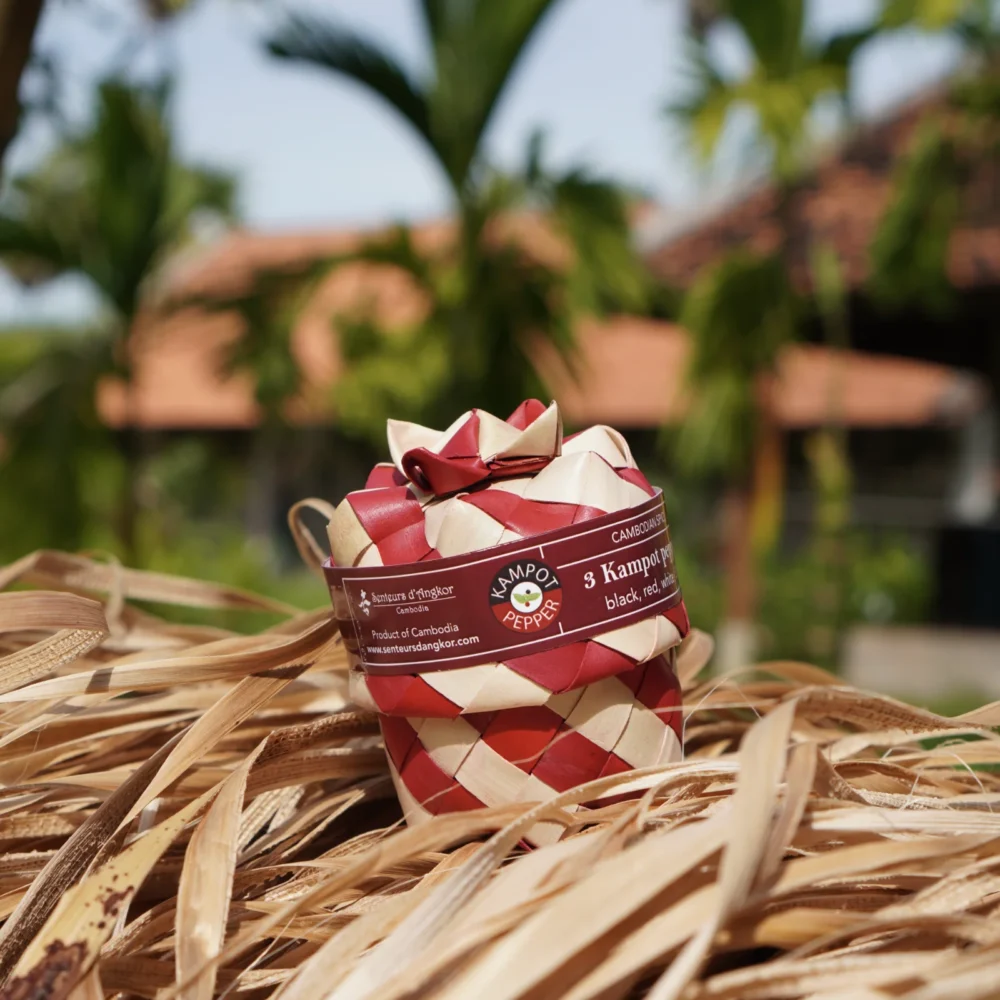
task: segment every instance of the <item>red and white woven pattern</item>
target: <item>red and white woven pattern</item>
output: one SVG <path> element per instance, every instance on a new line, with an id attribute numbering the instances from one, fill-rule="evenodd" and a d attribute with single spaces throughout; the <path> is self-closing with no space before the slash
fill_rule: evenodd
<path id="1" fill-rule="evenodd" d="M 546 652 L 461 668 L 392 676 L 369 676 L 358 663 L 352 664 L 351 689 L 355 702 L 379 713 L 392 775 L 409 822 L 434 814 L 519 801 L 541 801 L 582 782 L 621 771 L 675 760 L 681 757 L 680 689 L 673 669 L 674 649 L 689 628 L 683 603 L 663 614 Z M 393 464 L 376 466 L 364 490 L 351 493 L 337 509 L 329 530 L 336 565 L 388 565 L 452 556 L 532 536 L 641 504 L 653 494 L 620 433 L 602 425 L 563 439 L 558 407 L 528 400 L 506 422 L 478 410 L 470 411 L 443 432 L 392 420 L 387 431 Z M 530 837 L 538 843 L 552 833 L 541 826 Z"/>

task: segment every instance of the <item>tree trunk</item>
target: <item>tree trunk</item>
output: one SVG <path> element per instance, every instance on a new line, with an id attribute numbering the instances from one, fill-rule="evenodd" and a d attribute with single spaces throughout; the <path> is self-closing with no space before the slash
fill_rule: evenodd
<path id="1" fill-rule="evenodd" d="M 757 650 L 756 641 L 761 561 L 774 549 L 780 531 L 784 500 L 786 458 L 784 432 L 773 416 L 770 394 L 772 382 L 768 381 L 762 386 L 750 480 L 730 488 L 723 500 L 724 567 L 726 584 L 724 615 L 716 661 L 718 668 L 723 671 L 741 668 L 754 661 Z"/>
<path id="2" fill-rule="evenodd" d="M 816 624 L 810 651 L 814 660 L 834 667 L 839 659 L 839 645 L 846 625 L 850 572 L 847 534 L 850 515 L 851 473 L 847 428 L 844 418 L 844 397 L 847 375 L 847 350 L 851 344 L 847 297 L 839 261 L 834 249 L 825 243 L 813 247 L 810 255 L 813 282 L 827 345 L 831 348 L 832 366 L 824 425 L 807 439 L 806 453 L 813 480 L 816 508 L 814 528 L 814 546 L 818 562 L 827 568 L 826 577 L 817 585 L 814 601 Z"/>
<path id="3" fill-rule="evenodd" d="M 273 541 L 279 508 L 278 498 L 280 449 L 281 445 L 281 428 L 269 424 L 267 418 L 254 434 L 248 464 L 246 514 L 246 528 L 248 536 L 270 548 Z"/>
<path id="4" fill-rule="evenodd" d="M 786 472 L 785 432 L 774 417 L 774 378 L 769 375 L 763 379 L 759 400 L 753 460 L 753 494 L 750 529 L 753 551 L 756 557 L 763 558 L 772 552 L 778 540 L 783 519 Z"/>
<path id="5" fill-rule="evenodd" d="M 755 616 L 757 597 L 757 587 L 751 528 L 751 494 L 746 483 L 730 486 L 722 501 L 722 534 L 724 542 L 723 561 L 725 584 L 723 620 L 718 631 L 718 648 L 715 660 L 716 669 L 722 672 L 738 669 L 753 661 L 755 654 Z"/>
<path id="6" fill-rule="evenodd" d="M 17 130 L 20 110 L 18 92 L 21 76 L 30 54 L 34 36 L 44 0 L 0 0 L 0 168 L 5 153 Z"/>
<path id="7" fill-rule="evenodd" d="M 124 478 L 119 505 L 119 540 L 122 550 L 122 556 L 128 565 L 139 566 L 141 557 L 139 534 L 139 522 L 142 506 L 142 475 L 146 442 L 143 434 L 134 353 L 136 346 L 134 342 L 137 308 L 134 302 L 126 302 L 120 308 L 122 336 L 118 344 L 120 371 L 124 384 L 125 399 L 122 450 Z"/>
<path id="8" fill-rule="evenodd" d="M 135 391 L 130 377 L 125 386 L 126 397 L 125 420 L 122 441 L 123 473 L 124 477 L 119 503 L 119 522 L 118 533 L 123 559 L 128 566 L 138 566 L 140 556 L 138 542 L 138 524 L 140 505 L 140 484 L 142 457 L 142 441 L 140 436 L 139 417 L 135 403 Z"/>
<path id="9" fill-rule="evenodd" d="M 730 489 L 723 501 L 725 552 L 723 561 L 726 580 L 725 609 L 719 632 L 715 667 L 722 672 L 739 669 L 753 663 L 756 657 L 760 564 L 776 543 L 782 519 L 785 481 L 785 438 L 774 417 L 773 395 L 775 387 L 775 373 L 767 368 L 757 372 L 756 429 L 749 479 Z M 792 187 L 786 179 L 779 178 L 775 212 L 781 236 L 778 254 L 790 273 L 795 229 Z"/>

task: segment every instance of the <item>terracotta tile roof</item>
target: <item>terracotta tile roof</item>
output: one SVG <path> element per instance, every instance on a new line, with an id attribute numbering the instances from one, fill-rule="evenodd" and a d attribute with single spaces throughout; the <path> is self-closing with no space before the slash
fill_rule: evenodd
<path id="1" fill-rule="evenodd" d="M 109 379 L 98 388 L 98 409 L 106 424 L 119 427 L 131 422 L 147 428 L 252 429 L 261 419 L 248 375 L 226 376 L 222 370 L 227 351 L 243 331 L 236 313 L 211 313 L 192 306 L 167 317 L 146 316 L 133 338 L 135 382 L 132 400 L 127 400 L 121 384 Z M 576 383 L 555 355 L 541 344 L 535 361 L 574 424 L 605 422 L 626 428 L 655 427 L 684 414 L 684 374 L 689 347 L 687 335 L 675 324 L 621 316 L 580 324 L 580 380 Z M 820 347 L 790 348 L 782 360 L 777 402 L 779 419 L 790 428 L 824 423 L 833 380 L 843 377 L 845 420 L 856 426 L 912 426 L 963 413 L 979 402 L 979 387 L 951 369 L 925 363 L 850 353 L 842 366 Z M 334 419 L 334 388 L 343 368 L 335 326 L 338 316 L 371 315 L 391 328 L 419 321 L 427 306 L 421 292 L 404 272 L 391 266 L 354 262 L 335 267 L 320 283 L 303 311 L 292 338 L 292 350 L 303 374 L 302 392 L 287 408 L 286 417 L 295 424 L 319 424 Z M 202 253 L 176 262 L 166 295 L 226 298 L 247 290 L 260 269 L 296 268 L 317 259 L 348 252 L 377 234 L 369 231 L 268 234 L 237 231 Z M 522 213 L 501 219 L 494 236 L 512 240 L 555 267 L 567 260 L 568 248 L 542 216 Z M 456 232 L 451 221 L 435 221 L 412 227 L 413 240 L 422 252 L 446 253 Z"/>
<path id="2" fill-rule="evenodd" d="M 778 420 L 787 427 L 814 427 L 828 420 L 830 401 L 838 398 L 847 424 L 864 427 L 915 426 L 963 419 L 981 405 L 985 394 L 977 380 L 940 365 L 853 352 L 838 356 L 821 347 L 799 346 L 788 349 L 781 360 L 776 400 Z M 675 324 L 634 317 L 621 316 L 584 322 L 579 329 L 580 354 L 576 380 L 552 351 L 540 344 L 535 353 L 539 370 L 573 424 L 607 423 L 623 428 L 650 428 L 681 419 L 686 409 L 684 375 L 690 346 L 687 334 Z M 191 310 L 143 332 L 136 364 L 137 378 L 131 413 L 137 425 L 152 429 L 250 429 L 260 421 L 250 380 L 246 376 L 222 377 L 220 365 L 224 350 L 240 333 L 239 321 L 232 315 L 202 313 Z M 294 337 L 294 350 L 305 374 L 303 393 L 288 407 L 287 418 L 295 424 L 325 423 L 333 419 L 334 388 L 340 369 L 336 338 L 328 319 L 331 310 L 349 304 L 352 295 L 382 290 L 384 309 L 396 319 L 419 313 L 421 302 L 366 269 L 349 275 L 346 269 L 309 304 Z M 101 386 L 98 402 L 101 415 L 111 426 L 123 426 L 128 412 L 121 385 L 108 381 Z"/>
<path id="3" fill-rule="evenodd" d="M 259 269 L 292 268 L 315 260 L 351 252 L 366 244 L 390 237 L 395 227 L 388 226 L 375 229 L 337 230 L 313 230 L 271 233 L 236 229 L 207 249 L 187 254 L 176 262 L 168 279 L 171 295 L 198 294 L 225 297 L 247 289 Z M 543 216 L 534 212 L 518 212 L 502 216 L 487 232 L 486 238 L 514 242 L 537 259 L 551 266 L 565 265 L 569 256 L 569 246 Z M 410 231 L 415 247 L 422 253 L 446 253 L 456 237 L 456 226 L 452 219 L 435 219 L 411 225 Z"/>
<path id="4" fill-rule="evenodd" d="M 884 119 L 861 128 L 832 154 L 822 158 L 797 187 L 790 203 L 792 277 L 801 288 L 809 286 L 807 247 L 825 243 L 837 250 L 847 281 L 856 286 L 869 276 L 869 246 L 892 195 L 895 168 L 907 151 L 917 125 L 929 114 L 948 111 L 945 91 L 938 90 L 903 106 Z M 778 248 L 781 230 L 777 216 L 777 197 L 774 187 L 765 183 L 666 237 L 646 256 L 652 270 L 672 284 L 686 288 L 703 268 L 738 246 L 766 253 Z M 964 191 L 963 219 L 950 240 L 948 267 L 950 279 L 958 289 L 1000 283 L 1000 167 L 995 158 L 983 157 L 968 179 Z"/>
<path id="5" fill-rule="evenodd" d="M 243 428 L 255 425 L 259 418 L 249 377 L 222 378 L 221 369 L 232 342 L 241 335 L 241 321 L 236 314 L 209 313 L 197 308 L 185 308 L 166 317 L 149 315 L 141 320 L 133 338 L 135 382 L 134 398 L 127 400 L 122 383 L 109 378 L 99 386 L 97 404 L 102 420 L 115 427 L 131 421 L 149 428 Z M 289 406 L 288 419 L 301 423 L 330 420 L 333 410 L 330 389 L 342 369 L 334 328 L 336 317 L 370 316 L 390 327 L 417 322 L 426 308 L 421 291 L 403 271 L 388 265 L 353 262 L 337 267 L 322 281 L 304 309 L 293 337 L 292 349 L 304 376 L 301 396 Z M 268 234 L 236 230 L 209 249 L 176 261 L 161 295 L 181 301 L 198 296 L 226 299 L 249 289 L 258 270 L 293 270 L 315 260 L 350 252 L 366 242 L 389 234 L 389 229 Z M 556 267 L 566 262 L 569 248 L 546 221 L 538 214 L 524 213 L 504 217 L 495 228 L 493 238 L 515 241 L 538 259 Z M 441 219 L 412 227 L 415 246 L 424 253 L 446 253 L 456 233 L 453 221 Z"/>
<path id="6" fill-rule="evenodd" d="M 242 319 L 235 313 L 213 313 L 191 307 L 172 314 L 169 318 L 145 322 L 134 337 L 134 397 L 128 402 L 121 382 L 108 378 L 99 386 L 97 404 L 102 419 L 111 426 L 122 426 L 130 420 L 148 428 L 248 428 L 256 425 L 260 417 L 249 375 L 224 376 L 223 367 L 234 342 L 243 334 Z M 342 363 L 334 327 L 335 318 L 363 308 L 390 325 L 417 321 L 424 309 L 421 294 L 400 270 L 364 264 L 349 264 L 337 269 L 320 286 L 304 308 L 292 337 L 292 351 L 303 375 L 301 395 L 289 405 L 287 418 L 299 424 L 329 421 L 333 412 L 330 388 L 340 375 Z"/>
<path id="7" fill-rule="evenodd" d="M 872 428 L 901 427 L 964 421 L 984 404 L 987 391 L 979 378 L 937 364 L 853 351 L 838 352 L 819 346 L 799 345 L 787 347 L 780 358 L 774 399 L 778 423 L 790 429 L 823 426 L 830 418 L 832 407 L 848 426 Z M 585 323 L 579 333 L 581 356 L 576 382 L 552 350 L 542 347 L 537 352 L 538 368 L 569 418 L 575 424 L 606 423 L 623 428 L 647 428 L 680 421 L 686 412 L 688 395 L 684 380 L 690 349 L 690 336 L 676 324 L 621 315 L 605 321 Z"/>

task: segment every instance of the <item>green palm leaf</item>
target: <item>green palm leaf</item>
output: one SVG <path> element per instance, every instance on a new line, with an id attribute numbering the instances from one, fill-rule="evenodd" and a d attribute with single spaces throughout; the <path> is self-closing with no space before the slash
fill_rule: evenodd
<path id="1" fill-rule="evenodd" d="M 693 347 L 686 377 L 698 390 L 692 394 L 692 407 L 677 437 L 677 461 L 684 470 L 695 475 L 724 471 L 743 471 L 751 453 L 757 419 L 756 390 L 759 376 L 774 369 L 781 348 L 795 338 L 798 306 L 782 260 L 775 256 L 759 256 L 740 251 L 732 254 L 701 276 L 687 294 L 680 320 L 692 337 Z"/>
<path id="2" fill-rule="evenodd" d="M 353 81 L 376 95 L 406 120 L 436 153 L 437 148 L 430 129 L 430 114 L 424 84 L 416 79 L 393 54 L 377 43 L 346 27 L 312 16 L 297 14 L 290 17 L 268 43 L 268 50 L 278 57 L 315 64 Z M 427 7 L 436 9 L 441 6 L 428 1 Z"/>
<path id="3" fill-rule="evenodd" d="M 776 0 L 764 4 L 755 0 L 727 0 L 722 4 L 723 20 L 742 34 L 750 53 L 750 68 L 736 79 L 718 69 L 708 37 L 690 37 L 687 42 L 685 65 L 687 84 L 685 96 L 667 107 L 667 113 L 686 128 L 698 153 L 706 160 L 715 155 L 732 112 L 739 108 L 751 111 L 756 121 L 758 144 L 767 148 L 780 177 L 787 180 L 798 170 L 809 135 L 810 118 L 819 100 L 829 94 L 846 100 L 849 66 L 856 53 L 875 34 L 875 25 L 835 35 L 817 44 L 805 35 L 804 0 Z"/>
<path id="4" fill-rule="evenodd" d="M 447 8 L 451 0 L 419 0 L 421 11 L 428 37 L 432 40 L 439 35 L 447 14 Z"/>
<path id="5" fill-rule="evenodd" d="M 876 231 L 870 250 L 872 269 L 870 285 L 876 296 L 893 305 L 918 302 L 934 310 L 944 310 L 951 302 L 954 294 L 946 272 L 951 234 L 960 215 L 962 171 L 959 154 L 954 142 L 936 121 L 928 121 L 917 132 L 912 149 L 897 169 L 892 199 Z"/>
<path id="6" fill-rule="evenodd" d="M 769 77 L 787 77 L 791 75 L 800 61 L 802 36 L 805 17 L 805 0 L 769 0 L 763 3 L 758 0 L 726 0 L 724 8 L 749 41 L 755 60 Z"/>
<path id="7" fill-rule="evenodd" d="M 492 0 L 466 0 L 462 2 L 422 0 L 421 7 L 433 55 L 433 71 L 426 81 L 416 78 L 403 64 L 401 60 L 378 43 L 346 27 L 301 13 L 291 16 L 267 44 L 272 54 L 321 66 L 370 90 L 403 117 L 424 141 L 441 164 L 457 193 L 462 193 L 497 103 L 528 41 L 555 0 L 522 0 L 516 3 L 497 3 Z"/>
<path id="8" fill-rule="evenodd" d="M 0 259 L 28 281 L 75 270 L 86 275 L 120 316 L 131 316 L 137 308 L 144 286 L 166 259 L 189 238 L 191 218 L 202 209 L 227 217 L 231 214 L 234 189 L 232 181 L 221 173 L 182 163 L 174 156 L 167 118 L 168 86 L 163 83 L 140 87 L 109 79 L 99 86 L 96 118 L 92 129 L 69 136 L 29 175 L 15 178 L 0 215 Z"/>
<path id="9" fill-rule="evenodd" d="M 67 245 L 53 229 L 40 220 L 29 220 L 0 215 L 0 262 L 26 285 L 46 280 L 68 270 L 75 270 L 81 266 L 79 248 Z"/>
<path id="10" fill-rule="evenodd" d="M 882 13 L 883 21 L 888 27 L 898 27 L 908 24 L 914 24 L 926 30 L 938 30 L 949 27 L 972 5 L 968 0 L 886 0 Z"/>
<path id="11" fill-rule="evenodd" d="M 457 188 L 463 185 L 479 153 L 482 142 L 502 94 L 529 42 L 545 16 L 555 6 L 556 0 L 522 0 L 498 3 L 493 0 L 468 0 L 447 4 L 447 16 L 439 19 L 433 42 L 437 70 L 435 84 L 430 103 L 433 129 L 444 154 L 448 173 Z"/>

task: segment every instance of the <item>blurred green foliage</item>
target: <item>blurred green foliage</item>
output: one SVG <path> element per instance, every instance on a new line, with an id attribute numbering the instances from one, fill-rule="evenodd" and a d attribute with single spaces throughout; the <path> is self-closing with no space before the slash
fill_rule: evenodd
<path id="1" fill-rule="evenodd" d="M 790 553 L 778 551 L 771 554 L 761 568 L 758 618 L 761 630 L 759 656 L 771 659 L 795 659 L 836 667 L 842 628 L 855 623 L 903 624 L 925 621 L 932 586 L 929 563 L 914 545 L 902 537 L 883 537 L 855 530 L 846 540 L 846 590 L 842 609 L 829 600 L 830 562 L 812 546 Z M 712 632 L 722 620 L 724 580 L 710 553 L 676 540 L 684 537 L 682 531 L 674 531 L 675 553 L 679 579 L 695 626 Z"/>
<path id="2" fill-rule="evenodd" d="M 65 329 L 0 332 L 0 556 L 11 558 L 37 547 L 78 548 L 97 521 L 114 518 L 106 512 L 105 500 L 113 501 L 125 483 L 121 458 L 111 446 L 111 436 L 98 420 L 93 403 L 97 376 L 106 369 L 107 340 L 98 331 Z"/>
<path id="3" fill-rule="evenodd" d="M 886 29 L 912 27 L 932 32 L 946 31 L 954 33 L 966 41 L 975 44 L 979 42 L 994 29 L 997 21 L 997 7 L 994 0 L 883 0 L 881 23 Z"/>
<path id="4" fill-rule="evenodd" d="M 273 552 L 268 544 L 248 536 L 231 517 L 189 522 L 181 532 L 166 531 L 155 520 L 155 515 L 146 514 L 141 525 L 145 535 L 146 569 L 221 582 L 272 597 L 292 606 L 306 610 L 328 606 L 329 595 L 322 581 L 304 567 L 284 568 L 275 564 Z M 150 604 L 149 609 L 167 619 L 208 624 L 241 632 L 255 632 L 282 621 L 279 616 L 255 612 L 202 610 Z"/>
<path id="5" fill-rule="evenodd" d="M 183 162 L 177 156 L 168 117 L 169 81 L 141 84 L 111 78 L 99 84 L 93 121 L 83 128 L 68 132 L 34 169 L 11 178 L 0 212 L 0 260 L 14 275 L 31 284 L 74 272 L 84 276 L 98 292 L 116 322 L 113 334 L 126 339 L 149 282 L 176 251 L 191 238 L 199 213 L 208 212 L 229 216 L 233 207 L 234 183 L 227 174 Z M 127 373 L 128 356 L 120 351 L 114 356 L 120 371 Z"/>
<path id="6" fill-rule="evenodd" d="M 746 475 L 760 419 L 758 377 L 774 369 L 780 349 L 795 339 L 799 307 L 781 259 L 737 250 L 703 273 L 688 291 L 680 317 L 681 325 L 692 334 L 692 353 L 687 372 L 692 401 L 686 419 L 672 438 L 675 460 L 683 473 L 701 476 L 722 471 L 739 476 Z"/>
<path id="7" fill-rule="evenodd" d="M 180 436 L 162 445 L 144 465 L 139 486 L 144 501 L 136 527 L 143 568 L 216 581 L 255 591 L 307 610 L 324 605 L 329 599 L 323 583 L 295 560 L 284 558 L 271 539 L 251 536 L 241 523 L 247 492 L 255 488 L 240 457 L 209 437 Z M 8 479 L 5 472 L 0 497 L 0 566 L 38 548 L 64 548 L 120 557 L 122 553 L 114 522 L 119 487 L 124 474 L 122 459 L 113 448 L 99 446 L 86 451 L 70 450 L 66 456 L 82 463 L 78 483 L 65 482 L 50 495 L 43 492 L 50 485 L 35 478 Z M 151 610 L 173 620 L 194 621 L 247 632 L 274 625 L 280 618 L 265 614 L 151 606 Z M 58 520 L 60 499 L 68 487 L 81 489 L 74 506 L 86 514 L 79 524 L 74 524 L 71 544 L 68 527 Z M 51 470 L 62 475 L 64 462 L 48 460 L 22 464 L 25 470 Z"/>
<path id="8" fill-rule="evenodd" d="M 961 169 L 955 144 L 938 122 L 925 122 L 919 130 L 910 153 L 899 166 L 892 200 L 882 220 L 871 247 L 872 275 L 870 287 L 881 300 L 893 305 L 910 303 L 941 312 L 953 302 L 953 292 L 947 274 L 947 259 L 951 233 L 959 217 Z"/>
<path id="9" fill-rule="evenodd" d="M 748 111 L 754 121 L 754 142 L 780 180 L 791 181 L 798 173 L 810 139 L 815 111 L 824 97 L 844 101 L 848 91 L 850 65 L 856 53 L 875 34 L 875 24 L 817 40 L 807 29 L 807 0 L 719 0 L 712 4 L 689 5 L 701 15 L 691 18 L 685 94 L 666 108 L 669 115 L 684 124 L 699 155 L 708 161 L 717 153 L 726 130 L 739 110 Z M 719 59 L 713 43 L 715 35 L 722 30 L 736 31 L 749 57 L 747 69 L 734 74 L 726 61 Z"/>
<path id="10" fill-rule="evenodd" d="M 142 448 L 133 408 L 131 343 L 142 308 L 151 309 L 157 279 L 171 256 L 191 239 L 199 218 L 206 213 L 227 217 L 233 212 L 234 184 L 228 175 L 182 161 L 176 154 L 168 114 L 170 87 L 166 80 L 139 84 L 111 77 L 97 86 L 93 119 L 86 125 L 67 130 L 34 168 L 11 178 L 0 201 L 0 263 L 23 284 L 32 285 L 73 274 L 84 278 L 100 298 L 100 312 L 84 329 L 21 331 L 16 341 L 0 335 L 0 434 L 4 442 L 4 479 L 12 484 L 5 501 L 25 510 L 4 528 L 17 533 L 26 527 L 19 523 L 46 514 L 50 521 L 47 544 L 74 547 L 84 542 L 87 522 L 96 518 L 86 494 L 95 471 L 112 464 L 122 466 L 113 477 L 120 491 L 116 511 L 105 519 L 116 526 L 118 548 L 130 561 L 137 559 Z M 96 421 L 95 397 L 102 378 L 117 377 L 124 386 L 124 428 L 117 442 L 118 461 L 102 456 L 113 445 L 112 435 Z M 30 336 L 36 338 L 37 350 L 17 346 Z"/>

